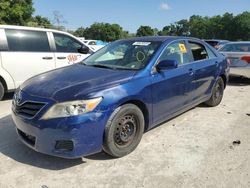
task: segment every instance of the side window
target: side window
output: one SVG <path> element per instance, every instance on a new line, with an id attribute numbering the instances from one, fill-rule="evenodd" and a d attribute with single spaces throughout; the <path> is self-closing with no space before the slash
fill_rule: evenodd
<path id="1" fill-rule="evenodd" d="M 28 52 L 50 52 L 50 48 L 48 40 L 47 33 L 46 32 L 38 31 L 18 30 L 12 29 L 6 29 L 5 31 L 7 39 L 9 51 L 16 51 L 21 52 L 19 51 Z"/>
<path id="2" fill-rule="evenodd" d="M 177 64 L 184 64 L 190 62 L 188 52 L 186 45 L 183 41 L 178 41 L 180 42 L 175 42 L 169 45 L 164 51 L 160 57 L 160 61 L 165 60 L 175 60 L 179 63 Z"/>
<path id="3" fill-rule="evenodd" d="M 214 58 L 216 58 L 217 57 L 212 50 L 211 51 L 208 47 L 206 48 L 208 55 L 209 59 Z"/>
<path id="4" fill-rule="evenodd" d="M 203 59 L 208 59 L 208 57 L 209 57 L 205 47 L 202 44 L 194 42 L 188 42 L 190 43 L 190 47 L 193 55 L 194 61 L 205 60 Z"/>
<path id="5" fill-rule="evenodd" d="M 78 53 L 78 50 L 81 48 L 82 44 L 73 38 L 69 36 L 63 34 L 53 33 L 56 46 L 56 50 L 57 52 L 72 53 Z"/>

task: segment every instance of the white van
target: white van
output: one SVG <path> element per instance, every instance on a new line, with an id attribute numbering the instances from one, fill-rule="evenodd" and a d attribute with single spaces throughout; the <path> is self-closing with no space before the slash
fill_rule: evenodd
<path id="1" fill-rule="evenodd" d="M 27 79 L 33 76 L 46 71 L 80 62 L 96 50 L 80 41 L 80 40 L 68 33 L 55 30 L 18 26 L 0 25 L 0 101 L 3 97 L 5 92 L 9 92 L 14 90 Z"/>

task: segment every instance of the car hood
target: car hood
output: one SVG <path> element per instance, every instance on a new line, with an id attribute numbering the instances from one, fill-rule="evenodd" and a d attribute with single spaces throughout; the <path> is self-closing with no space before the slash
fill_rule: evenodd
<path id="1" fill-rule="evenodd" d="M 124 70 L 117 70 L 101 68 L 92 67 L 78 64 L 71 66 L 62 68 L 47 72 L 34 77 L 28 80 L 22 85 L 20 89 L 32 96 L 36 96 L 44 98 L 50 98 L 59 101 L 79 99 L 81 97 L 89 94 L 92 92 L 123 83 L 128 81 L 132 78 L 136 71 Z"/>

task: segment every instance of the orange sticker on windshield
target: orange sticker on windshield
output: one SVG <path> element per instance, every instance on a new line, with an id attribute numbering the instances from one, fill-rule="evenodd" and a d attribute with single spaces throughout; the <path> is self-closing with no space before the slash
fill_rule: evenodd
<path id="1" fill-rule="evenodd" d="M 182 54 L 183 53 L 187 53 L 187 50 L 184 44 L 179 44 L 179 48 Z"/>

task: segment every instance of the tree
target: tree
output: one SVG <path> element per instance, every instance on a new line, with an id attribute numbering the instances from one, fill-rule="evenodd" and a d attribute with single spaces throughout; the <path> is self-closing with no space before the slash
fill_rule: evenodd
<path id="1" fill-rule="evenodd" d="M 1 0 L 0 3 L 0 24 L 19 25 L 26 25 L 30 20 L 34 11 L 32 0 Z"/>
<path id="2" fill-rule="evenodd" d="M 234 21 L 233 36 L 234 40 L 250 40 L 250 12 L 247 12 L 247 11 L 240 14 L 235 17 L 234 18 L 233 23 Z"/>
<path id="3" fill-rule="evenodd" d="M 178 21 L 173 24 L 168 25 L 163 28 L 161 32 L 160 30 L 158 33 L 158 35 L 163 36 L 188 36 L 190 35 L 189 28 L 189 24 L 188 20 L 183 19 L 183 20 Z"/>
<path id="4" fill-rule="evenodd" d="M 226 13 L 222 16 L 221 21 L 223 24 L 223 36 L 224 38 L 222 39 L 231 39 L 233 38 L 234 24 L 234 18 L 233 14 L 227 13 Z"/>
<path id="5" fill-rule="evenodd" d="M 80 37 L 85 37 L 85 29 L 82 27 L 79 28 L 75 31 L 73 33 L 75 36 Z"/>
<path id="6" fill-rule="evenodd" d="M 149 26 L 140 26 L 136 33 L 136 36 L 140 37 L 143 36 L 153 36 L 155 34 L 154 29 L 153 29 Z"/>
<path id="7" fill-rule="evenodd" d="M 177 36 L 188 36 L 190 35 L 189 26 L 189 21 L 185 19 L 181 19 L 183 20 L 178 21 L 175 23 L 176 31 L 177 32 L 175 32 Z"/>
<path id="8" fill-rule="evenodd" d="M 62 14 L 58 11 L 54 11 L 53 13 L 54 17 L 53 24 L 54 22 L 54 28 L 59 30 L 63 30 L 65 29 L 64 24 L 68 22 L 64 19 L 64 18 Z"/>
<path id="9" fill-rule="evenodd" d="M 125 34 L 121 26 L 117 24 L 101 23 L 94 23 L 89 27 L 85 29 L 84 33 L 84 37 L 87 39 L 93 39 L 105 41 L 109 42 L 122 38 L 123 35 Z"/>
<path id="10" fill-rule="evenodd" d="M 190 36 L 200 38 L 207 38 L 208 28 L 207 29 L 208 22 L 209 17 L 208 19 L 208 17 L 204 17 L 196 15 L 194 15 L 190 17 L 189 22 L 189 28 Z"/>
<path id="11" fill-rule="evenodd" d="M 51 23 L 48 18 L 40 16 L 36 16 L 30 19 L 32 20 L 28 22 L 27 25 L 33 27 L 38 27 L 47 28 L 51 28 L 53 27 Z"/>
<path id="12" fill-rule="evenodd" d="M 206 27 L 207 32 L 206 34 L 206 38 L 210 38 L 215 39 L 213 38 L 225 39 L 225 34 L 224 34 L 225 32 L 224 27 L 225 23 L 222 22 L 222 17 L 219 15 L 215 16 L 214 16 L 208 19 Z"/>
<path id="13" fill-rule="evenodd" d="M 207 39 L 210 38 L 225 39 L 234 41 L 235 40 L 250 40 L 250 12 L 247 11 L 233 17 L 233 14 L 227 13 L 221 16 L 219 15 L 211 17 L 204 17 L 196 15 L 191 16 L 188 20 L 183 19 L 172 24 L 165 26 L 162 30 L 158 32 L 158 35 L 175 35 L 179 36 L 181 35 L 186 36 L 190 36 Z"/>

